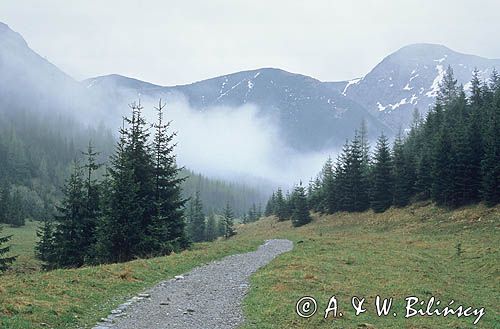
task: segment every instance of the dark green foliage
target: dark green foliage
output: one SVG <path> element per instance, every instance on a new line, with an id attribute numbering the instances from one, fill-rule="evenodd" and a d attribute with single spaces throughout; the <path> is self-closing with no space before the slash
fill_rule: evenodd
<path id="1" fill-rule="evenodd" d="M 181 184 L 186 180 L 186 177 L 181 175 L 182 168 L 178 168 L 176 164 L 176 157 L 173 152 L 175 144 L 173 142 L 176 133 L 169 134 L 168 129 L 170 126 L 170 122 L 165 124 L 163 118 L 163 113 L 164 105 L 160 102 L 156 109 L 158 113 L 158 119 L 154 126 L 155 130 L 154 140 L 152 147 L 153 151 L 154 187 L 154 209 L 152 222 L 147 229 L 149 232 L 151 245 L 149 247 L 151 255 L 162 255 L 170 253 L 173 250 L 180 250 L 185 249 L 188 245 L 188 240 L 185 231 L 185 223 L 183 219 L 184 214 L 183 211 L 186 201 L 182 196 Z"/>
<path id="2" fill-rule="evenodd" d="M 43 262 L 43 268 L 49 270 L 56 267 L 58 265 L 57 261 L 58 253 L 56 249 L 55 230 L 54 224 L 52 220 L 46 220 L 41 228 L 37 229 L 37 236 L 39 239 L 39 241 L 35 247 L 35 253 L 37 258 Z"/>
<path id="3" fill-rule="evenodd" d="M 149 127 L 142 116 L 140 105 L 132 105 L 132 117 L 124 120 L 124 126 L 120 131 L 120 138 L 104 179 L 100 183 L 96 178 L 96 172 L 100 166 L 97 162 L 98 154 L 90 143 L 85 154 L 87 163 L 82 167 L 76 166 L 65 187 L 63 199 L 53 222 L 47 220 L 39 233 L 40 241 L 37 246 L 38 257 L 45 262 L 45 268 L 73 267 L 102 262 L 123 262 L 138 257 L 147 257 L 161 255 L 186 248 L 189 244 L 185 231 L 183 207 L 185 202 L 181 195 L 181 184 L 183 180 L 176 165 L 172 141 L 174 135 L 167 132 L 168 124 L 164 124 L 162 118 L 162 105 L 160 101 L 158 109 L 158 120 L 154 126 L 155 134 L 152 144 L 149 140 Z M 204 236 L 204 218 L 201 217 L 202 232 Z"/>
<path id="4" fill-rule="evenodd" d="M 62 201 L 58 209 L 59 214 L 55 218 L 58 224 L 55 233 L 55 239 L 54 239 L 57 256 L 55 267 L 77 267 L 83 265 L 88 247 L 87 242 L 87 238 L 84 234 L 84 228 L 86 220 L 86 197 L 83 176 L 81 168 L 75 163 L 74 170 L 67 183 L 64 192 L 65 196 Z"/>
<path id="5" fill-rule="evenodd" d="M 399 133 L 394 143 L 393 148 L 392 176 L 394 185 L 391 192 L 393 196 L 393 204 L 397 207 L 405 207 L 410 201 L 410 199 L 414 192 L 413 186 L 414 182 L 413 180 L 414 172 L 412 169 L 414 165 L 411 161 L 410 156 L 405 151 L 401 133 Z"/>
<path id="6" fill-rule="evenodd" d="M 300 185 L 296 186 L 292 194 L 291 199 L 292 206 L 291 217 L 292 224 L 295 228 L 306 224 L 312 221 L 309 212 L 305 190 L 301 183 Z"/>
<path id="7" fill-rule="evenodd" d="M 223 228 L 224 236 L 227 239 L 236 234 L 235 230 L 234 229 L 234 214 L 232 209 L 229 204 L 230 203 L 227 203 L 222 215 L 222 224 Z"/>
<path id="8" fill-rule="evenodd" d="M 359 134 L 356 132 L 354 138 L 350 144 L 346 144 L 337 162 L 337 166 L 335 170 L 336 180 L 336 184 L 337 204 L 338 210 L 351 211 L 363 211 L 369 208 L 369 196 L 368 191 L 369 189 L 367 171 L 365 167 L 364 152 Z"/>
<path id="9" fill-rule="evenodd" d="M 270 216 L 274 214 L 275 213 L 276 205 L 276 196 L 274 192 L 273 192 L 266 205 L 265 212 L 264 211 L 265 216 Z"/>
<path id="10" fill-rule="evenodd" d="M 190 239 L 194 242 L 200 242 L 205 241 L 205 216 L 203 210 L 203 206 L 200 197 L 200 193 L 196 192 L 195 196 L 190 201 L 188 207 L 187 215 L 188 221 L 188 230 Z"/>
<path id="11" fill-rule="evenodd" d="M 288 214 L 289 212 L 287 208 L 287 203 L 282 191 L 279 187 L 277 191 L 276 192 L 275 197 L 274 214 L 279 218 L 277 219 L 281 221 L 289 219 Z"/>
<path id="12" fill-rule="evenodd" d="M 314 181 L 310 181 L 307 192 L 307 196 L 308 206 L 312 211 L 319 212 L 323 212 L 323 206 L 322 202 L 323 200 L 322 191 L 323 193 L 322 186 L 322 182 L 320 177 L 318 175 Z"/>
<path id="13" fill-rule="evenodd" d="M 393 201 L 393 184 L 392 161 L 387 137 L 382 134 L 378 139 L 374 159 L 371 181 L 371 208 L 376 212 L 383 212 L 391 206 Z"/>
<path id="14" fill-rule="evenodd" d="M 78 267 L 95 260 L 96 228 L 99 214 L 100 198 L 99 187 L 94 177 L 94 172 L 100 167 L 96 162 L 97 152 L 94 151 L 90 142 L 86 154 L 88 162 L 82 167 L 75 163 L 73 171 L 64 188 L 64 197 L 57 209 L 58 213 L 53 220 L 46 220 L 42 229 L 37 232 L 40 239 L 36 247 L 37 256 L 44 262 L 44 267 L 48 269 L 60 267 Z"/>
<path id="15" fill-rule="evenodd" d="M 64 114 L 45 116 L 35 111 L 31 111 L 21 107 L 15 106 L 10 108 L 0 108 L 0 191 L 8 190 L 13 198 L 23 200 L 18 204 L 13 204 L 14 212 L 23 216 L 14 216 L 12 220 L 14 225 L 22 225 L 25 219 L 44 220 L 52 217 L 56 205 L 62 197 L 62 192 L 61 188 L 70 173 L 73 160 L 79 157 L 77 150 L 84 149 L 90 137 L 103 152 L 101 159 L 109 155 L 113 145 L 113 138 L 110 132 L 102 126 L 95 129 L 79 124 Z M 8 224 L 4 209 L 0 209 L 0 222 Z"/>
<path id="16" fill-rule="evenodd" d="M 492 76 L 490 89 L 493 94 L 490 105 L 486 107 L 484 115 L 484 133 L 483 137 L 484 149 L 484 156 L 481 161 L 481 173 L 482 177 L 481 188 L 481 196 L 488 205 L 494 205 L 500 202 L 500 116 L 500 79 L 495 71 Z"/>
<path id="17" fill-rule="evenodd" d="M 316 181 L 315 185 L 320 185 L 320 188 L 315 188 L 314 193 L 311 197 L 315 200 L 317 199 L 321 199 L 321 201 L 315 201 L 316 205 L 311 208 L 317 211 L 321 211 L 327 213 L 332 213 L 336 211 L 338 207 L 338 201 L 336 196 L 335 175 L 334 177 L 333 163 L 331 159 L 332 158 L 328 158 L 322 170 L 321 175 L 322 179 L 321 183 L 317 182 Z"/>
<path id="18" fill-rule="evenodd" d="M 158 121 L 155 126 L 155 135 L 153 144 L 148 143 L 149 127 L 142 115 L 142 105 L 132 104 L 132 117 L 125 119 L 125 124 L 120 133 L 121 137 L 109 169 L 108 187 L 105 191 L 105 205 L 98 236 L 97 249 L 100 261 L 110 262 L 125 261 L 138 257 L 149 257 L 168 253 L 173 249 L 182 249 L 188 245 L 184 232 L 184 226 L 182 208 L 184 201 L 180 195 L 180 184 L 183 180 L 179 177 L 171 142 L 173 136 L 167 134 L 167 127 L 162 120 L 162 105 L 160 101 L 158 109 Z"/>
<path id="19" fill-rule="evenodd" d="M 260 204 L 258 208 L 254 203 L 253 203 L 251 208 L 249 209 L 247 214 L 243 216 L 243 223 L 248 223 L 256 221 L 261 217 L 261 213 Z"/>
<path id="20" fill-rule="evenodd" d="M 193 195 L 198 191 L 200 192 L 200 197 L 204 205 L 207 212 L 221 213 L 225 207 L 227 202 L 229 202 L 236 215 L 240 216 L 246 213 L 253 203 L 265 203 L 267 194 L 261 191 L 267 191 L 267 187 L 258 188 L 250 187 L 240 183 L 234 182 L 228 182 L 217 179 L 207 177 L 193 172 L 189 170 L 184 169 L 180 172 L 180 176 L 186 178 L 182 185 L 182 194 L 184 198 L 188 198 Z"/>
<path id="21" fill-rule="evenodd" d="M 206 234 L 205 232 L 206 241 L 214 241 L 219 235 L 217 224 L 217 222 L 214 214 L 212 213 L 211 212 L 207 219 L 206 226 Z"/>
<path id="22" fill-rule="evenodd" d="M 307 192 L 307 200 L 311 210 L 332 213 L 339 211 L 362 211 L 370 207 L 377 212 L 381 212 L 392 206 L 402 207 L 414 200 L 423 200 L 430 199 L 440 205 L 448 207 L 457 207 L 471 203 L 482 201 L 491 206 L 498 204 L 500 199 L 500 76 L 494 70 L 488 83 L 481 83 L 476 72 L 471 83 L 471 94 L 469 98 L 458 85 L 449 66 L 442 81 L 435 106 L 429 112 L 423 121 L 416 109 L 409 132 L 405 137 L 400 134 L 396 137 L 391 155 L 387 139 L 383 136 L 379 139 L 373 160 L 370 159 L 368 144 L 365 137 L 366 129 L 363 124 L 352 140 L 346 142 L 335 163 L 328 159 L 316 180 L 310 182 Z M 270 199 L 265 213 L 273 213 L 281 220 L 286 219 L 280 205 L 288 205 L 287 209 L 293 210 L 294 195 L 290 201 L 282 197 L 282 193 L 279 189 Z M 366 191 L 370 191 L 370 203 Z"/>
<path id="23" fill-rule="evenodd" d="M 15 256 L 11 256 L 7 257 L 6 255 L 9 251 L 10 250 L 10 246 L 5 246 L 5 242 L 6 243 L 10 240 L 11 236 L 0 236 L 0 273 L 6 271 L 15 260 L 16 258 Z M 0 226 L 0 234 L 2 233 L 3 228 L 4 227 Z"/>

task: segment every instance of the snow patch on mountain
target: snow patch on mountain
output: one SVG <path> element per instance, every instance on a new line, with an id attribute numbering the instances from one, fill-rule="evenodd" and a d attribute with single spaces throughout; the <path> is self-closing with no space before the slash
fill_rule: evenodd
<path id="1" fill-rule="evenodd" d="M 377 102 L 377 107 L 379 109 L 377 110 L 381 112 L 386 110 L 386 106 L 384 106 L 379 102 Z"/>
<path id="2" fill-rule="evenodd" d="M 348 81 L 342 93 L 342 95 L 346 96 L 347 89 L 352 85 L 358 84 L 363 78 L 363 77 L 359 78 L 358 78 Z"/>
<path id="3" fill-rule="evenodd" d="M 431 97 L 436 97 L 438 93 L 440 86 L 440 84 L 443 79 L 445 74 L 445 69 L 444 71 L 443 65 L 438 64 L 437 66 L 436 64 L 436 69 L 438 73 L 434 80 L 433 81 L 432 86 L 431 84 L 430 89 L 426 94 L 426 96 Z"/>
<path id="4" fill-rule="evenodd" d="M 240 85 L 244 80 L 243 80 L 241 81 L 240 81 L 236 84 L 234 85 L 228 90 L 220 94 L 217 99 L 218 100 L 225 96 L 226 95 L 231 91 Z M 221 90 L 222 92 L 222 89 Z"/>

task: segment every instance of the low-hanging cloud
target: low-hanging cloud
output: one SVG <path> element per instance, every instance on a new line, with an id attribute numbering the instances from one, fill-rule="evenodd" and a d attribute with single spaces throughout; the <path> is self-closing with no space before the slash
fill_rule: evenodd
<path id="1" fill-rule="evenodd" d="M 302 180 L 307 181 L 318 173 L 323 163 L 331 152 L 298 152 L 287 146 L 280 136 L 279 126 L 271 117 L 263 115 L 257 106 L 249 104 L 238 107 L 215 107 L 199 110 L 191 107 L 186 99 L 181 94 L 169 98 L 165 113 L 166 119 L 172 121 L 171 126 L 172 130 L 177 132 L 176 140 L 177 144 L 176 152 L 179 164 L 209 176 L 258 184 L 266 181 L 275 186 L 279 185 L 287 187 Z M 143 102 L 148 120 L 155 120 L 153 108 L 158 101 L 149 100 Z"/>

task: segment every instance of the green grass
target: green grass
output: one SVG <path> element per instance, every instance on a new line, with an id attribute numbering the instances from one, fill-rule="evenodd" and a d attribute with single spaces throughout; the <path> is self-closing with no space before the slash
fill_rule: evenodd
<path id="1" fill-rule="evenodd" d="M 213 243 L 198 243 L 190 250 L 168 256 L 145 260 L 137 260 L 126 263 L 106 265 L 76 269 L 57 270 L 48 272 L 33 272 L 30 268 L 27 273 L 20 273 L 22 266 L 15 264 L 13 270 L 0 277 L 0 328 L 85 328 L 90 328 L 102 317 L 107 316 L 112 309 L 133 295 L 163 280 L 188 271 L 192 268 L 229 255 L 254 250 L 264 242 L 261 238 L 242 234 L 239 238 L 226 241 L 220 240 Z M 34 262 L 32 250 L 34 241 L 35 226 L 20 228 L 9 228 L 8 232 L 13 235 L 13 251 L 21 256 L 20 261 L 26 257 L 24 264 Z"/>
<path id="2" fill-rule="evenodd" d="M 267 238 L 288 238 L 295 242 L 294 250 L 280 256 L 251 277 L 251 289 L 243 304 L 247 320 L 242 329 L 293 328 L 441 328 L 472 328 L 472 318 L 417 317 L 404 320 L 404 297 L 412 295 L 422 298 L 434 296 L 446 303 L 453 298 L 457 304 L 485 307 L 486 313 L 476 328 L 500 328 L 499 306 L 500 302 L 500 246 L 499 241 L 500 207 L 492 208 L 477 206 L 448 211 L 429 205 L 416 205 L 402 209 L 392 209 L 382 214 L 368 212 L 355 214 L 343 213 L 330 216 L 314 216 L 314 222 L 300 228 L 292 228 L 290 222 L 277 222 L 271 217 L 252 224 L 238 226 L 239 235 L 229 240 L 198 244 L 191 250 L 166 257 L 71 270 L 59 270 L 48 272 L 37 272 L 38 263 L 34 260 L 32 251 L 36 228 L 33 222 L 22 228 L 4 230 L 13 235 L 13 252 L 20 256 L 13 270 L 0 278 L 0 328 L 88 328 L 127 298 L 161 281 L 187 271 L 194 267 L 228 255 L 253 250 Z M 295 302 L 304 295 L 314 296 L 318 302 L 318 313 L 309 319 L 301 319 L 295 313 Z M 394 298 L 397 317 L 376 317 L 372 302 L 376 295 Z M 337 295 L 344 316 L 339 319 L 322 319 L 322 313 L 331 295 Z M 353 295 L 366 297 L 367 312 L 356 317 L 350 307 L 350 299 Z"/>
<path id="3" fill-rule="evenodd" d="M 10 255 L 17 256 L 16 260 L 12 267 L 12 271 L 18 273 L 24 273 L 36 271 L 40 270 L 40 262 L 34 258 L 34 246 L 37 240 L 36 231 L 39 225 L 39 222 L 27 221 L 25 226 L 14 228 L 5 225 L 1 235 L 12 235 L 12 237 L 8 244 L 11 246 Z"/>
<path id="4" fill-rule="evenodd" d="M 441 300 L 444 307 L 452 298 L 458 304 L 477 307 L 485 307 L 486 313 L 476 327 L 481 328 L 500 328 L 499 306 L 500 302 L 500 263 L 499 240 L 500 208 L 470 207 L 450 212 L 431 206 L 415 206 L 397 210 L 392 209 L 380 215 L 369 212 L 357 214 L 343 213 L 331 216 L 315 216 L 314 222 L 299 229 L 292 229 L 289 223 L 279 223 L 269 220 L 260 223 L 259 231 L 269 231 L 271 235 L 286 237 L 296 242 L 294 251 L 283 255 L 252 277 L 250 293 L 245 300 L 244 308 L 247 320 L 243 328 L 432 328 L 472 328 L 473 318 L 439 317 L 416 317 L 405 319 L 405 297 L 415 296 L 426 300 L 432 296 Z M 318 303 L 318 311 L 313 317 L 306 319 L 299 318 L 295 313 L 295 303 L 303 296 L 314 296 Z M 374 300 L 377 295 L 395 300 L 390 317 L 378 317 L 375 313 Z M 323 319 L 324 311 L 332 294 L 337 297 L 343 317 Z M 367 312 L 356 317 L 351 306 L 351 296 L 366 297 Z M 458 256 L 458 243 L 462 252 Z"/>

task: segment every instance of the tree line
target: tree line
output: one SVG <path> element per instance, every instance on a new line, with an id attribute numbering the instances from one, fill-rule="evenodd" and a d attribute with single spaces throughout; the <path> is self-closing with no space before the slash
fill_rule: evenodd
<path id="1" fill-rule="evenodd" d="M 26 219 L 35 220 L 43 220 L 51 217 L 55 210 L 55 206 L 62 196 L 61 187 L 71 171 L 71 165 L 74 159 L 79 156 L 77 149 L 84 149 L 89 139 L 105 153 L 109 154 L 113 144 L 113 138 L 108 130 L 101 125 L 96 128 L 85 127 L 62 115 L 45 116 L 39 113 L 20 107 L 4 108 L 0 106 L 0 223 L 8 224 L 15 227 L 22 226 Z"/>
<path id="2" fill-rule="evenodd" d="M 94 128 L 85 126 L 66 115 L 44 115 L 20 106 L 8 108 L 0 107 L 0 224 L 6 224 L 15 227 L 23 226 L 26 220 L 43 221 L 52 217 L 57 211 L 56 207 L 63 197 L 63 186 L 70 175 L 75 161 L 85 161 L 81 151 L 87 148 L 88 141 L 92 140 L 93 147 L 100 150 L 96 160 L 100 163 L 105 163 L 114 152 L 115 137 L 104 125 L 99 124 Z M 178 176 L 188 178 L 182 182 L 183 197 L 188 198 L 199 189 L 202 199 L 210 211 L 219 212 L 223 210 L 228 200 L 236 215 L 241 215 L 255 202 L 265 202 L 264 193 L 254 188 L 235 183 L 229 183 L 197 174 L 184 168 Z M 94 174 L 100 180 L 107 170 L 102 165 Z"/>
<path id="3" fill-rule="evenodd" d="M 232 208 L 228 201 L 222 211 L 219 215 L 211 211 L 207 216 L 205 212 L 203 203 L 201 199 L 199 191 L 198 190 L 190 200 L 186 210 L 187 232 L 190 239 L 194 242 L 213 241 L 220 237 L 228 238 L 236 234 L 234 227 L 235 216 Z"/>
<path id="4" fill-rule="evenodd" d="M 266 206 L 265 215 L 275 215 L 281 220 L 292 219 L 297 227 L 310 220 L 305 212 L 299 216 L 305 193 L 307 209 L 329 214 L 341 211 L 356 212 L 372 209 L 376 212 L 383 212 L 392 206 L 403 207 L 414 201 L 431 200 L 442 207 L 456 207 L 481 202 L 491 206 L 498 204 L 500 200 L 500 77 L 494 69 L 488 81 L 481 81 L 477 69 L 473 75 L 468 95 L 454 77 L 452 68 L 448 67 L 440 86 L 435 105 L 423 119 L 415 110 L 413 122 L 407 131 L 398 133 L 391 146 L 387 137 L 382 133 L 376 143 L 375 150 L 371 153 L 364 124 L 356 131 L 352 140 L 346 142 L 336 160 L 328 159 L 317 177 L 310 182 L 306 192 L 299 184 L 291 194 L 283 195 L 281 188 L 273 193 Z"/>

